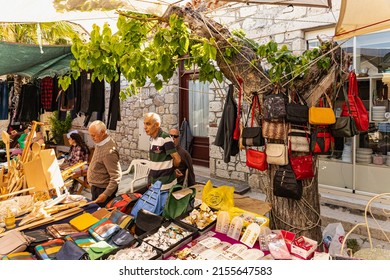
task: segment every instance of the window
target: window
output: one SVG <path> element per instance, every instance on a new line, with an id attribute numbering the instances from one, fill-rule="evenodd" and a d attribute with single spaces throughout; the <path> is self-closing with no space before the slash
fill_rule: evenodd
<path id="1" fill-rule="evenodd" d="M 208 137 L 209 119 L 209 82 L 204 83 L 197 80 L 190 80 L 188 86 L 189 112 L 189 122 L 193 136 L 202 137 Z"/>

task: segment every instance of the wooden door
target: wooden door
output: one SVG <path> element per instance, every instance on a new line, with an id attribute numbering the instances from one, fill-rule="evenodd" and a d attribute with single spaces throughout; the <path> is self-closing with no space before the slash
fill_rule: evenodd
<path id="1" fill-rule="evenodd" d="M 209 120 L 208 122 L 209 114 L 209 84 L 207 83 L 200 82 L 198 78 L 198 74 L 193 72 L 182 72 L 180 80 L 179 108 L 179 126 L 185 118 L 189 123 L 193 137 L 194 136 L 191 154 L 194 164 L 209 167 Z"/>

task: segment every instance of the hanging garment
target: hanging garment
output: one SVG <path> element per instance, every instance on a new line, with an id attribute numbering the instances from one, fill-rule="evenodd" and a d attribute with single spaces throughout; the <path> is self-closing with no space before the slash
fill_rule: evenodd
<path id="1" fill-rule="evenodd" d="M 221 119 L 217 132 L 214 144 L 220 147 L 224 150 L 224 162 L 226 163 L 230 162 L 230 156 L 235 156 L 239 151 L 239 145 L 238 140 L 233 140 L 233 135 L 237 114 L 237 106 L 236 102 L 233 97 L 234 88 L 230 83 Z"/>
<path id="2" fill-rule="evenodd" d="M 51 111 L 52 107 L 53 91 L 53 78 L 51 77 L 46 77 L 42 79 L 40 83 L 41 93 L 41 100 L 42 108 L 47 111 Z"/>
<path id="3" fill-rule="evenodd" d="M 97 79 L 92 83 L 91 90 L 91 95 L 88 112 L 86 113 L 86 117 L 84 122 L 84 126 L 87 127 L 93 112 L 98 112 L 97 117 L 98 120 L 102 120 L 104 111 L 105 111 L 105 82 L 104 80 L 100 81 Z"/>
<path id="4" fill-rule="evenodd" d="M 189 124 L 186 119 L 184 119 L 181 125 L 180 130 L 180 146 L 191 154 L 192 151 L 193 137 Z"/>
<path id="5" fill-rule="evenodd" d="M 0 119 L 2 120 L 6 120 L 8 119 L 9 105 L 8 89 L 7 82 L 1 82 L 0 85 Z"/>
<path id="6" fill-rule="evenodd" d="M 81 89 L 80 92 L 81 97 L 80 102 L 80 112 L 84 114 L 88 112 L 90 100 L 92 84 L 91 78 L 91 74 L 90 72 L 82 71 L 80 75 L 80 85 Z"/>
<path id="7" fill-rule="evenodd" d="M 41 109 L 40 104 L 40 96 L 38 87 L 31 83 L 23 84 L 22 88 L 19 103 L 17 115 L 17 121 L 22 122 L 30 122 L 34 120 L 39 120 L 40 110 Z"/>
<path id="8" fill-rule="evenodd" d="M 120 80 L 119 78 L 117 82 L 113 81 L 110 84 L 111 88 L 110 95 L 109 109 L 108 113 L 107 128 L 111 130 L 116 130 L 117 125 L 117 121 L 121 121 L 120 108 L 120 100 L 119 96 L 120 90 Z"/>

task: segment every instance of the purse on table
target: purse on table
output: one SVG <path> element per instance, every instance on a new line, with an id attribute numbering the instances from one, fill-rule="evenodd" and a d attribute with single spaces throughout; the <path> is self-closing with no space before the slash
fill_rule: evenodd
<path id="1" fill-rule="evenodd" d="M 105 256 L 117 248 L 109 244 L 105 241 L 100 241 L 92 245 L 86 249 L 90 259 L 93 260 L 101 259 L 104 255 Z"/>
<path id="2" fill-rule="evenodd" d="M 23 233 L 16 230 L 13 230 L 9 232 L 4 236 L 0 238 L 0 257 L 14 253 L 25 251 L 30 243 L 31 243 L 33 239 L 27 236 Z"/>
<path id="3" fill-rule="evenodd" d="M 127 229 L 130 226 L 134 219 L 133 217 L 122 212 L 116 209 L 114 210 L 113 210 L 108 218 L 110 220 L 114 223 L 118 225 L 123 229 Z"/>
<path id="4" fill-rule="evenodd" d="M 16 252 L 18 253 L 13 253 L 6 255 L 2 257 L 2 260 L 36 260 L 35 256 L 32 253 L 28 252 Z"/>
<path id="5" fill-rule="evenodd" d="M 127 230 L 123 229 L 121 229 L 113 235 L 107 242 L 111 245 L 117 247 L 126 247 L 132 244 L 135 240 L 134 236 Z"/>
<path id="6" fill-rule="evenodd" d="M 162 225 L 165 220 L 164 217 L 155 214 L 144 209 L 140 209 L 140 210 L 137 217 L 135 221 L 135 233 L 138 237 L 139 236 L 147 232 L 154 230 L 158 228 Z"/>
<path id="7" fill-rule="evenodd" d="M 115 233 L 120 230 L 120 227 L 107 218 L 103 218 L 98 222 L 90 227 L 87 231 L 92 235 L 94 239 L 98 241 L 102 241 L 106 240 L 112 236 Z"/>
<path id="8" fill-rule="evenodd" d="M 264 171 L 268 169 L 268 165 L 266 157 L 266 152 L 257 150 L 249 148 L 246 151 L 246 165 L 251 168 L 257 169 L 261 171 Z"/>
<path id="9" fill-rule="evenodd" d="M 120 195 L 119 195 L 114 198 L 106 204 L 105 208 L 110 209 L 112 208 L 124 213 L 128 214 L 131 212 L 132 208 L 136 203 L 138 199 L 142 196 L 140 193 L 125 193 Z"/>
<path id="10" fill-rule="evenodd" d="M 57 238 L 48 241 L 36 246 L 35 249 L 35 254 L 39 259 L 46 260 L 54 260 L 56 257 L 56 255 L 61 248 L 64 244 L 65 242 L 63 239 Z"/>
<path id="11" fill-rule="evenodd" d="M 59 260 L 90 260 L 89 256 L 87 252 L 72 241 L 69 240 L 65 242 L 65 243 L 57 253 L 56 255 L 56 259 Z"/>
<path id="12" fill-rule="evenodd" d="M 54 238 L 63 238 L 68 235 L 70 234 L 79 232 L 79 231 L 67 223 L 61 223 L 59 224 L 54 224 L 46 227 L 46 231 Z"/>
<path id="13" fill-rule="evenodd" d="M 87 229 L 91 226 L 99 221 L 99 219 L 98 219 L 91 214 L 89 213 L 84 213 L 70 220 L 69 223 L 71 225 L 76 229 L 79 231 L 83 231 Z"/>
<path id="14" fill-rule="evenodd" d="M 78 245 L 76 246 L 83 247 L 88 247 L 96 243 L 95 239 L 87 232 L 81 232 L 77 233 L 71 234 L 65 237 L 65 240 L 68 241 L 72 241 Z"/>
<path id="15" fill-rule="evenodd" d="M 245 146 L 261 146 L 265 145 L 265 140 L 262 134 L 262 128 L 261 126 L 257 127 L 253 127 L 255 118 L 255 105 L 258 105 L 259 115 L 261 112 L 261 108 L 258 95 L 254 93 L 252 98 L 252 102 L 248 112 L 248 116 L 247 117 L 245 126 L 242 130 L 242 145 Z M 251 125 L 249 128 L 247 125 L 250 112 L 251 114 Z"/>
<path id="16" fill-rule="evenodd" d="M 303 191 L 303 188 L 301 182 L 297 180 L 295 175 L 290 165 L 289 164 L 284 166 L 279 166 L 275 173 L 274 177 L 273 186 L 273 194 L 276 196 L 294 199 L 297 200 L 301 199 Z"/>
<path id="17" fill-rule="evenodd" d="M 166 218 L 174 219 L 180 216 L 185 213 L 191 212 L 194 208 L 194 202 L 196 194 L 196 188 L 185 188 L 184 186 L 177 184 L 170 188 L 167 201 L 164 206 L 164 210 L 163 211 L 162 216 Z M 182 194 L 178 193 L 182 191 Z"/>

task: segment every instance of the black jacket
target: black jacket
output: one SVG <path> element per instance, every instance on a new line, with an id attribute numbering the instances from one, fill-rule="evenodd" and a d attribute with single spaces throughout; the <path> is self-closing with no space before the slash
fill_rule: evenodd
<path id="1" fill-rule="evenodd" d="M 233 134 L 235 126 L 237 115 L 237 105 L 235 100 L 233 96 L 234 88 L 232 84 L 230 84 L 223 111 L 222 117 L 220 122 L 218 128 L 214 144 L 220 147 L 224 150 L 224 162 L 226 163 L 230 162 L 230 156 L 235 156 L 239 151 L 239 145 L 238 140 L 233 140 Z"/>

